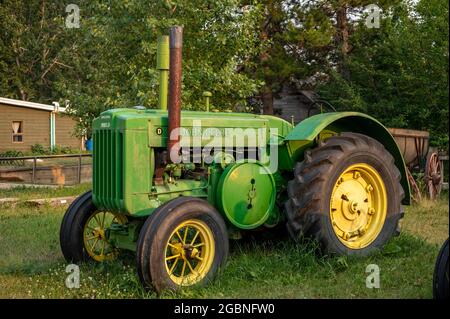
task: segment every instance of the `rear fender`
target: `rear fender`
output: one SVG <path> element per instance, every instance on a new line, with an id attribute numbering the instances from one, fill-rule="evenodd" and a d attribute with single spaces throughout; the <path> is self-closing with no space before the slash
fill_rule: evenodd
<path id="1" fill-rule="evenodd" d="M 372 137 L 381 143 L 391 154 L 394 157 L 395 163 L 401 174 L 401 184 L 405 192 L 405 197 L 401 203 L 405 205 L 410 205 L 410 187 L 408 181 L 405 163 L 401 152 L 393 137 L 386 127 L 374 118 L 362 113 L 354 112 L 334 112 L 332 113 L 323 113 L 308 118 L 298 124 L 284 139 L 290 150 L 292 162 L 294 162 L 302 159 L 305 150 L 317 145 L 318 140 L 343 132 L 353 132 L 363 134 Z"/>

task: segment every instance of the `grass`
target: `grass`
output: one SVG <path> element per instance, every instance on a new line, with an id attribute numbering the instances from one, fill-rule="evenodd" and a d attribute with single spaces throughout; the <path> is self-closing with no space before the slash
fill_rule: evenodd
<path id="1" fill-rule="evenodd" d="M 408 232 L 422 238 L 428 242 L 433 244 L 437 244 L 441 245 L 449 235 L 449 216 L 448 197 L 448 193 L 443 194 L 441 198 L 437 203 L 426 199 L 423 199 L 420 205 L 410 206 L 407 211 L 405 217 L 402 221 L 402 227 Z"/>
<path id="2" fill-rule="evenodd" d="M 425 202 L 418 206 L 407 207 L 404 219 L 402 234 L 389 242 L 382 251 L 365 258 L 326 258 L 315 255 L 313 243 L 295 244 L 287 240 L 259 240 L 232 241 L 229 261 L 222 274 L 213 282 L 203 288 L 194 288 L 163 294 L 163 298 L 373 298 L 432 298 L 431 286 L 435 260 L 440 246 L 448 236 L 448 195 L 435 203 Z M 49 206 L 34 207 L 21 204 L 14 208 L 0 207 L 0 298 L 156 298 L 156 293 L 143 291 L 137 278 L 132 254 L 125 254 L 117 262 L 101 264 L 85 264 L 81 266 L 81 288 L 69 289 L 65 287 L 66 265 L 59 248 L 59 228 L 65 207 L 54 208 Z M 381 289 L 369 289 L 365 287 L 366 267 L 370 264 L 376 264 L 380 267 Z M 36 195 L 34 191 L 27 196 Z"/>
<path id="3" fill-rule="evenodd" d="M 18 186 L 8 189 L 0 189 L 0 198 L 18 198 L 21 200 L 34 199 L 49 198 L 60 197 L 73 196 L 77 196 L 91 189 L 92 185 L 91 183 L 84 183 L 76 185 L 67 187 L 62 186 L 52 188 L 50 187 L 42 187 Z"/>

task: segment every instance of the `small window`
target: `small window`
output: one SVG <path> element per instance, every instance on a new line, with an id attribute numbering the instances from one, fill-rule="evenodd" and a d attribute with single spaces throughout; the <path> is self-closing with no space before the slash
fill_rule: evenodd
<path id="1" fill-rule="evenodd" d="M 14 143 L 18 143 L 23 142 L 23 122 L 21 121 L 13 121 L 12 124 L 12 142 Z"/>

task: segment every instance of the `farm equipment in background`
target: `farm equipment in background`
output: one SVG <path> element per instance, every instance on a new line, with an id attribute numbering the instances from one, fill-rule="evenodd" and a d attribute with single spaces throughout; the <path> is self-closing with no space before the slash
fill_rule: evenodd
<path id="1" fill-rule="evenodd" d="M 380 248 L 399 231 L 399 221 L 403 216 L 402 206 L 411 203 L 408 177 L 402 154 L 388 129 L 370 116 L 355 112 L 337 112 L 318 114 L 295 125 L 274 116 L 236 113 L 209 112 L 206 104 L 205 111 L 181 111 L 181 27 L 172 27 L 169 36 L 159 38 L 157 67 L 160 72 L 159 110 L 142 107 L 107 110 L 95 119 L 93 125 L 93 190 L 82 195 L 70 205 L 61 224 L 60 241 L 63 254 L 68 262 L 96 261 L 100 262 L 116 258 L 121 249 L 136 252 L 136 269 L 142 284 L 147 288 L 153 287 L 158 291 L 206 283 L 226 264 L 229 237 L 238 238 L 243 232 L 268 231 L 281 227 L 295 239 L 306 236 L 316 239 L 324 254 L 351 255 L 366 255 Z M 172 133 L 179 128 L 185 129 L 182 137 L 194 140 L 191 147 L 180 146 L 180 135 Z M 256 131 L 256 140 L 245 136 Z M 211 155 L 209 146 L 215 146 L 215 152 Z"/>
<path id="2" fill-rule="evenodd" d="M 439 152 L 429 146 L 429 132 L 416 130 L 393 128 L 388 129 L 394 137 L 401 151 L 408 170 L 408 178 L 411 188 L 413 200 L 419 202 L 422 197 L 422 192 L 421 188 L 425 188 L 428 198 L 433 200 L 439 197 L 443 186 L 444 177 L 442 160 L 439 156 Z M 418 177 L 413 178 L 413 173 Z M 418 185 L 425 185 L 421 187 Z"/>

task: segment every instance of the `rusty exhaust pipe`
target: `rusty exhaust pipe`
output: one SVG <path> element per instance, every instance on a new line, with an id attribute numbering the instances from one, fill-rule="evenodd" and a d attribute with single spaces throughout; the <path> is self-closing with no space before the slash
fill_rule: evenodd
<path id="1" fill-rule="evenodd" d="M 168 138 L 168 146 L 169 162 L 179 162 L 179 156 L 180 148 L 179 143 L 180 139 L 179 130 L 181 118 L 181 87 L 182 65 L 182 51 L 183 31 L 183 27 L 179 26 L 172 26 L 170 30 L 169 40 L 170 52 L 169 79 L 168 115 Z"/>

